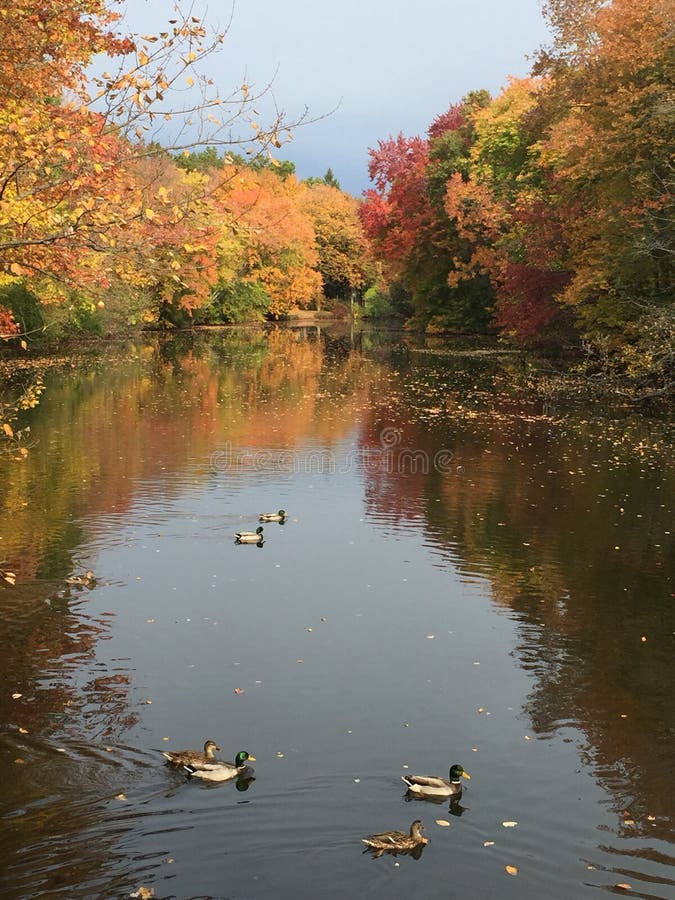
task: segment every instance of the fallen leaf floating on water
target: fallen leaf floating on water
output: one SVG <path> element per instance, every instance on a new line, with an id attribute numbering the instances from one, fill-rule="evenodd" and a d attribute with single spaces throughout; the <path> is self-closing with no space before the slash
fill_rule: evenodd
<path id="1" fill-rule="evenodd" d="M 516 827 L 519 823 L 515 821 L 503 821 L 502 823 L 503 827 Z"/>
<path id="2" fill-rule="evenodd" d="M 613 886 L 619 889 L 629 891 L 627 890 L 632 890 L 632 886 L 628 883 L 617 883 Z"/>
<path id="3" fill-rule="evenodd" d="M 14 761 L 15 764 L 25 764 L 25 760 L 22 758 L 15 758 Z"/>
<path id="4" fill-rule="evenodd" d="M 19 733 L 24 734 L 28 734 L 29 732 L 28 730 L 22 727 L 19 727 L 18 729 Z"/>
<path id="5" fill-rule="evenodd" d="M 242 694 L 245 692 L 244 689 L 237 687 L 232 691 L 236 694 Z"/>
<path id="6" fill-rule="evenodd" d="M 484 847 L 487 847 L 494 846 L 495 842 L 493 841 L 484 841 L 483 844 Z"/>
<path id="7" fill-rule="evenodd" d="M 124 793 L 120 793 L 117 795 L 115 795 L 114 799 L 121 801 L 126 801 L 127 799 L 126 795 Z"/>
<path id="8" fill-rule="evenodd" d="M 509 875 L 513 876 L 517 876 L 519 871 L 517 867 L 515 866 L 510 865 L 506 865 L 505 870 Z"/>
<path id="9" fill-rule="evenodd" d="M 140 900 L 149 900 L 155 896 L 154 889 L 141 886 L 136 891 L 131 893 L 129 896 L 133 898 L 140 898 Z"/>
<path id="10" fill-rule="evenodd" d="M 438 819 L 436 820 L 435 820 L 437 825 L 441 827 L 448 827 L 450 826 L 450 822 L 446 820 L 442 819 Z"/>
<path id="11" fill-rule="evenodd" d="M 23 696 L 22 693 L 13 693 L 12 695 L 12 699 L 16 699 L 15 700 L 20 698 Z"/>

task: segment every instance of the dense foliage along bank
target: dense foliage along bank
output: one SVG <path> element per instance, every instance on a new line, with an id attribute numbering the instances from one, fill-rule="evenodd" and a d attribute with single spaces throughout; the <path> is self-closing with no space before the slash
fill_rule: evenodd
<path id="1" fill-rule="evenodd" d="M 246 83 L 222 97 L 198 67 L 225 40 L 181 7 L 158 35 L 123 34 L 116 0 L 18 2 L 0 15 L 0 54 L 0 337 L 28 345 L 35 334 L 114 331 L 127 326 L 232 322 L 285 316 L 292 309 L 363 298 L 370 316 L 396 314 L 423 329 L 499 334 L 526 344 L 587 347 L 592 373 L 629 375 L 645 394 L 667 395 L 675 380 L 675 317 L 673 313 L 673 45 L 670 1 L 545 0 L 553 37 L 552 46 L 540 52 L 529 78 L 511 80 L 497 97 L 477 89 L 434 119 L 425 137 L 389 137 L 369 153 L 372 184 L 361 203 L 341 190 L 330 169 L 322 179 L 297 180 L 292 163 L 276 161 L 272 153 L 291 137 L 290 122 L 259 123 L 254 89 Z M 100 55 L 109 57 L 111 73 L 91 67 Z"/>
<path id="2" fill-rule="evenodd" d="M 180 9 L 157 36 L 123 34 L 116 1 L 80 0 L 76 3 L 19 1 L 0 13 L 0 43 L 4 48 L 0 77 L 0 335 L 20 334 L 23 341 L 47 326 L 49 332 L 116 330 L 125 325 L 162 322 L 226 321 L 284 315 L 291 307 L 320 303 L 322 296 L 348 298 L 364 286 L 372 268 L 356 212 L 357 200 L 342 192 L 329 169 L 324 178 L 298 182 L 291 163 L 278 163 L 271 154 L 290 138 L 291 123 L 279 119 L 266 126 L 257 119 L 255 90 L 245 83 L 224 97 L 199 71 L 199 63 L 216 50 L 226 35 L 212 34 L 188 7 Z M 111 70 L 98 75 L 94 62 L 102 53 Z"/>
<path id="3" fill-rule="evenodd" d="M 673 313 L 673 148 L 674 142 L 672 1 L 650 0 L 638 5 L 628 0 L 546 0 L 545 11 L 554 33 L 553 47 L 539 53 L 530 78 L 511 79 L 496 99 L 484 91 L 474 91 L 433 121 L 425 138 L 389 137 L 370 152 L 370 174 L 375 186 L 367 192 L 360 216 L 397 289 L 393 303 L 407 303 L 422 326 L 470 330 L 492 326 L 522 342 L 562 346 L 584 340 L 606 366 L 615 365 L 663 392 L 672 390 L 675 365 L 675 317 Z"/>

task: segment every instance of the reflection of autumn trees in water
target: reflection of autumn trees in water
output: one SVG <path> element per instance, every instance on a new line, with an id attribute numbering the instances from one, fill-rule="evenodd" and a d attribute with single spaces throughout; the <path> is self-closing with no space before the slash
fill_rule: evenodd
<path id="1" fill-rule="evenodd" d="M 0 678 L 6 689 L 0 697 L 0 715 L 7 729 L 0 743 L 1 759 L 15 774 L 3 797 L 10 807 L 27 809 L 0 844 L 9 859 L 39 858 L 39 872 L 13 871 L 15 885 L 27 884 L 25 896 L 33 892 L 37 877 L 43 890 L 59 890 L 58 879 L 68 877 L 71 884 L 88 883 L 109 866 L 116 832 L 109 819 L 123 813 L 123 804 L 115 800 L 111 811 L 100 798 L 112 794 L 118 768 L 130 775 L 119 740 L 138 718 L 131 705 L 134 674 L 123 661 L 110 667 L 96 660 L 98 642 L 112 636 L 113 614 L 90 615 L 87 591 L 65 586 L 65 577 L 91 561 L 79 558 L 78 549 L 127 519 L 139 492 L 164 500 L 211 476 L 210 458 L 224 440 L 239 446 L 295 447 L 308 438 L 330 446 L 350 430 L 372 366 L 359 355 L 349 356 L 317 336 L 281 329 L 240 334 L 232 330 L 200 337 L 164 337 L 121 354 L 46 376 L 46 392 L 30 420 L 36 444 L 22 465 L 0 458 L 0 542 L 2 564 L 17 574 L 17 587 L 0 590 L 0 604 L 4 625 L 0 639 Z M 73 741 L 72 735 L 87 735 L 87 745 Z M 56 784 L 70 799 L 53 796 Z M 117 748 L 113 755 L 102 749 L 110 743 Z M 68 753 L 55 752 L 63 744 Z"/>
<path id="2" fill-rule="evenodd" d="M 353 427 L 355 411 L 363 399 L 372 366 L 358 354 L 346 355 L 317 336 L 300 331 L 275 329 L 241 333 L 231 330 L 203 336 L 162 338 L 123 354 L 47 376 L 43 401 L 30 417 L 36 445 L 21 465 L 4 458 L 0 490 L 0 531 L 3 566 L 17 574 L 17 588 L 0 591 L 0 602 L 5 623 L 0 672 L 10 691 L 25 695 L 17 701 L 0 699 L 3 719 L 32 729 L 53 714 L 66 720 L 81 714 L 91 735 L 119 734 L 136 719 L 128 710 L 128 675 L 124 672 L 95 672 L 77 687 L 71 676 L 92 666 L 97 642 L 107 637 L 109 621 L 87 616 L 86 592 L 64 590 L 64 579 L 78 567 L 77 548 L 126 517 L 140 490 L 164 498 L 179 494 L 186 482 L 209 478 L 212 453 L 225 440 L 236 446 L 293 448 L 308 437 L 329 447 Z"/>
<path id="3" fill-rule="evenodd" d="M 45 582 L 20 585 L 18 589 L 0 593 L 3 621 L 0 678 L 7 687 L 0 698 L 0 718 L 14 729 L 21 727 L 31 734 L 49 722 L 56 731 L 67 730 L 69 722 L 80 718 L 87 723 L 87 731 L 92 739 L 114 739 L 136 722 L 138 716 L 128 711 L 130 676 L 124 672 L 96 671 L 96 645 L 110 636 L 110 614 L 88 615 L 85 595 L 69 589 L 54 590 L 45 598 Z"/>
<path id="4" fill-rule="evenodd" d="M 0 530 L 3 565 L 18 574 L 16 589 L 0 591 L 5 626 L 0 671 L 9 692 L 0 701 L 2 719 L 31 730 L 48 720 L 82 717 L 89 732 L 113 741 L 132 721 L 126 672 L 95 669 L 96 642 L 108 636 L 107 617 L 87 618 L 86 593 L 58 594 L 64 579 L 78 563 L 77 548 L 126 518 L 139 494 L 168 499 L 211 475 L 211 456 L 222 446 L 298 449 L 310 444 L 330 449 L 358 431 L 360 451 L 382 450 L 382 429 L 400 429 L 390 469 L 364 466 L 365 501 L 371 518 L 389 527 L 422 525 L 441 567 L 452 563 L 467 577 L 483 577 L 495 602 L 519 621 L 518 659 L 534 678 L 527 712 L 541 737 L 569 723 L 584 730 L 596 772 L 616 798 L 617 808 L 661 815 L 670 799 L 668 753 L 673 728 L 670 602 L 665 587 L 673 575 L 666 498 L 673 495 L 672 471 L 642 424 L 609 421 L 599 424 L 573 416 L 559 423 L 538 415 L 539 410 L 502 390 L 509 371 L 486 382 L 485 365 L 459 361 L 438 369 L 398 353 L 393 364 L 381 347 L 359 335 L 325 336 L 311 331 L 276 329 L 161 338 L 110 359 L 46 378 L 47 390 L 30 420 L 37 443 L 26 461 L 9 466 L 0 459 Z M 441 472 L 431 463 L 441 449 L 453 453 L 450 468 Z M 414 466 L 400 454 L 421 450 L 430 464 Z M 14 690 L 25 697 L 8 700 Z"/>
<path id="5" fill-rule="evenodd" d="M 672 514 L 667 502 L 673 495 L 673 468 L 658 446 L 658 428 L 649 438 L 645 423 L 608 421 L 596 423 L 573 416 L 558 423 L 539 415 L 517 415 L 513 402 L 474 385 L 473 399 L 453 390 L 453 380 L 413 367 L 391 383 L 389 394 L 373 407 L 361 435 L 365 447 L 378 448 L 383 427 L 400 428 L 399 442 L 393 451 L 392 472 L 370 470 L 366 488 L 369 516 L 389 527 L 421 522 L 431 545 L 446 565 L 454 564 L 466 579 L 485 578 L 494 601 L 519 621 L 520 642 L 516 656 L 535 679 L 526 710 L 541 737 L 567 725 L 580 727 L 588 739 L 585 749 L 598 777 L 613 794 L 618 812 L 631 808 L 631 816 L 670 815 L 675 665 L 671 644 L 675 625 L 668 585 L 674 583 L 671 528 Z M 442 474 L 433 467 L 434 455 L 444 448 L 452 450 L 454 467 Z M 416 468 L 410 450 L 421 451 Z M 649 825 L 649 831 L 658 837 L 660 825 Z M 428 459 L 427 472 L 418 462 Z"/>
<path id="6" fill-rule="evenodd" d="M 73 567 L 71 549 L 97 530 L 96 517 L 102 514 L 123 516 L 134 500 L 138 484 L 143 481 L 144 489 L 170 495 L 183 489 L 179 473 L 190 464 L 192 476 L 208 473 L 212 453 L 225 440 L 237 445 L 293 447 L 308 436 L 329 446 L 353 427 L 354 413 L 373 367 L 358 354 L 341 364 L 325 363 L 325 342 L 291 330 L 275 329 L 268 332 L 224 332 L 214 335 L 164 339 L 130 351 L 124 358 L 102 361 L 47 379 L 47 392 L 31 420 L 37 443 L 25 464 L 10 467 L 0 483 L 0 530 L 4 563 L 22 579 L 65 577 Z"/>
<path id="7" fill-rule="evenodd" d="M 71 884 L 83 883 L 98 871 L 105 871 L 117 834 L 110 830 L 105 798 L 121 764 L 118 755 L 106 753 L 101 746 L 117 742 L 138 719 L 130 707 L 131 674 L 122 667 L 111 670 L 96 661 L 97 643 L 110 637 L 111 614 L 92 615 L 87 612 L 87 593 L 43 581 L 21 582 L 16 589 L 0 591 L 0 607 L 3 623 L 0 644 L 0 680 L 6 688 L 0 694 L 0 720 L 4 724 L 0 738 L 0 760 L 4 769 L 3 809 L 14 817 L 1 834 L 0 851 L 7 863 L 6 873 L 17 893 L 10 896 L 33 896 L 38 882 L 42 893 L 59 890 L 63 878 L 71 878 Z"/>

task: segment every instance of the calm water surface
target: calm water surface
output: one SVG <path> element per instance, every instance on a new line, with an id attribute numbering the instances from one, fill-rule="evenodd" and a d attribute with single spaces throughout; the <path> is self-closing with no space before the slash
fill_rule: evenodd
<path id="1" fill-rule="evenodd" d="M 291 329 L 210 334 L 149 341 L 48 374 L 41 404 L 29 414 L 34 446 L 25 462 L 0 457 L 0 566 L 18 574 L 15 588 L 1 588 L 0 677 L 0 888 L 3 899 L 124 897 L 145 885 L 158 897 L 261 898 L 593 898 L 600 892 L 647 898 L 675 897 L 674 802 L 673 445 L 668 423 L 545 406 L 510 387 L 524 365 L 519 359 L 412 351 L 398 339 Z M 214 738 L 229 759 L 242 748 L 256 756 L 256 780 L 247 787 L 197 784 L 162 765 L 161 749 L 197 746 Z M 457 761 L 472 774 L 459 809 L 405 798 L 401 774 L 444 773 Z M 359 838 L 373 831 L 406 827 L 419 816 L 431 841 L 420 858 L 363 855 Z M 234 545 L 234 531 L 256 527 L 258 512 L 288 510 L 287 523 L 266 525 L 264 547 Z M 98 579 L 90 589 L 65 582 L 89 569 Z"/>

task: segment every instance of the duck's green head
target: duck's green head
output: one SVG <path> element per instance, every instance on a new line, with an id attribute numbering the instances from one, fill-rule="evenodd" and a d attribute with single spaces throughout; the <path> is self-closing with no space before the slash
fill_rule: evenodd
<path id="1" fill-rule="evenodd" d="M 242 767 L 246 765 L 247 761 L 256 761 L 256 758 L 245 751 L 241 751 L 236 754 L 235 760 L 235 764 L 237 768 Z"/>
<path id="2" fill-rule="evenodd" d="M 278 511 L 278 515 L 282 518 L 285 518 L 286 514 L 285 510 L 281 509 Z"/>
<path id="3" fill-rule="evenodd" d="M 262 535 L 263 531 L 263 527 L 262 526 L 258 526 L 256 529 L 256 534 L 261 535 Z"/>
<path id="4" fill-rule="evenodd" d="M 450 780 L 454 782 L 458 782 L 461 776 L 469 780 L 470 780 L 471 776 L 466 772 L 460 764 L 455 764 L 451 766 L 449 772 Z"/>

